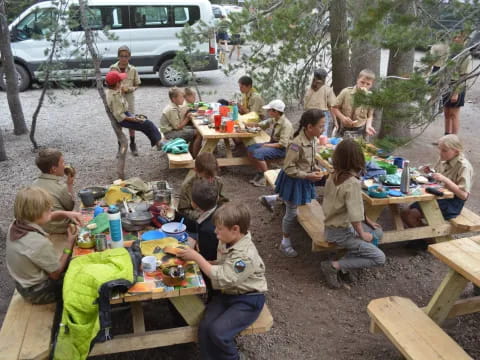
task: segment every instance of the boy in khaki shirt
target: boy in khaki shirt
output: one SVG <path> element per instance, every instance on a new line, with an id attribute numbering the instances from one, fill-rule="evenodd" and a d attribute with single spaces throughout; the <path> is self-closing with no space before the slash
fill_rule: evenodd
<path id="1" fill-rule="evenodd" d="M 380 226 L 364 216 L 364 212 L 361 185 L 357 175 L 365 168 L 365 161 L 363 153 L 359 145 L 353 139 L 346 139 L 338 144 L 333 155 L 333 163 L 334 171 L 327 180 L 324 193 L 323 208 L 325 215 L 325 233 L 327 241 L 347 250 L 346 255 L 338 261 L 325 261 L 320 264 L 328 285 L 332 288 L 339 288 L 341 285 L 338 279 L 338 275 L 343 276 L 346 281 L 351 281 L 348 270 L 380 265 L 385 263 L 385 254 L 371 242 L 376 238 L 377 242 L 383 235 Z"/>
<path id="2" fill-rule="evenodd" d="M 265 103 L 263 99 L 259 93 L 253 88 L 253 80 L 248 76 L 242 76 L 238 82 L 240 91 L 242 94 L 242 99 L 241 104 L 238 105 L 240 115 L 246 114 L 250 112 L 255 112 L 259 115 L 260 119 L 263 119 L 264 113 L 263 107 Z"/>
<path id="3" fill-rule="evenodd" d="M 120 73 L 126 73 L 127 77 L 121 82 L 122 86 L 121 91 L 125 98 L 128 104 L 128 111 L 133 114 L 135 114 L 135 97 L 134 93 L 141 83 L 137 69 L 132 65 L 129 62 L 131 55 L 130 49 L 125 45 L 118 48 L 118 57 L 119 59 L 115 64 L 111 65 L 110 70 L 114 70 Z M 134 156 L 138 156 L 138 152 L 135 141 L 135 129 L 129 129 L 130 141 L 130 150 Z"/>
<path id="4" fill-rule="evenodd" d="M 184 92 L 180 89 L 175 87 L 170 89 L 169 94 L 170 102 L 164 109 L 160 121 L 160 128 L 166 139 L 182 138 L 189 143 L 189 150 L 193 157 L 195 158 L 200 151 L 202 139 L 195 129 L 191 124 L 192 114 L 189 112 L 184 111 Z"/>
<path id="5" fill-rule="evenodd" d="M 337 97 L 333 110 L 334 115 L 339 119 L 341 126 L 340 131 L 340 135 L 344 135 L 345 131 L 348 131 L 360 134 L 365 137 L 367 135 L 372 136 L 376 134 L 375 130 L 372 126 L 374 109 L 366 106 L 354 106 L 354 94 L 358 91 L 363 91 L 368 92 L 373 85 L 375 79 L 375 75 L 371 70 L 365 69 L 359 73 L 355 86 L 343 89 Z"/>

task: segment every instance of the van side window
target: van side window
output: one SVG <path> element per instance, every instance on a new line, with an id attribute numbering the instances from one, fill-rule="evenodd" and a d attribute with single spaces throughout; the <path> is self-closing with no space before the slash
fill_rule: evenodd
<path id="1" fill-rule="evenodd" d="M 126 22 L 128 21 L 128 7 L 100 6 L 89 6 L 87 10 L 87 20 L 92 30 L 115 29 L 127 28 Z M 83 29 L 81 25 L 79 9 L 77 5 L 70 8 L 70 14 L 69 25 L 72 31 L 82 31 Z M 123 20 L 127 18 L 127 21 Z"/>
<path id="2" fill-rule="evenodd" d="M 200 10 L 198 6 L 173 6 L 174 22 L 174 26 L 183 26 L 186 24 L 192 25 L 200 19 Z"/>
<path id="3" fill-rule="evenodd" d="M 20 40 L 26 40 L 31 38 L 40 37 L 44 36 L 53 19 L 53 13 L 54 9 L 50 8 L 44 8 L 42 9 L 37 9 L 33 12 L 28 15 L 19 22 L 15 27 L 16 31 L 16 37 Z"/>
<path id="4" fill-rule="evenodd" d="M 134 20 L 133 26 L 138 28 L 161 27 L 165 27 L 170 26 L 168 6 L 138 6 L 133 8 Z"/>

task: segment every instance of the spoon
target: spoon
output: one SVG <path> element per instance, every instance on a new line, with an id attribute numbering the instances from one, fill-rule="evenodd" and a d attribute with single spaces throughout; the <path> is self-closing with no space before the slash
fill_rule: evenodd
<path id="1" fill-rule="evenodd" d="M 176 232 L 180 232 L 183 224 L 184 222 L 184 218 L 183 216 L 178 226 L 175 231 Z"/>

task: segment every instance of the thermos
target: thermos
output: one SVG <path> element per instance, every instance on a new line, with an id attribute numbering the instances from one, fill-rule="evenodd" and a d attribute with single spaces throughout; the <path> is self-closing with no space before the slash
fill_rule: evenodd
<path id="1" fill-rule="evenodd" d="M 111 243 L 112 248 L 119 248 L 123 247 L 123 236 L 120 211 L 116 205 L 110 205 L 108 211 L 109 225 L 110 233 L 112 244 Z"/>
<path id="2" fill-rule="evenodd" d="M 403 166 L 403 170 L 401 175 L 401 179 L 400 190 L 403 194 L 407 194 L 409 193 L 410 183 L 409 161 L 408 160 L 404 160 Z"/>

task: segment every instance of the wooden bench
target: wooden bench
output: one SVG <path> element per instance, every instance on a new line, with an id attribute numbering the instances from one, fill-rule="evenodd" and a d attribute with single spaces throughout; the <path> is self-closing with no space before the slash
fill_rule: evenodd
<path id="1" fill-rule="evenodd" d="M 27 302 L 15 290 L 0 332 L 0 360 L 39 360 L 47 359 L 50 351 L 50 340 L 55 311 L 55 304 L 39 305 L 33 305 Z M 150 331 L 145 332 L 141 335 L 132 334 L 118 335 L 113 340 L 96 344 L 90 354 L 91 356 L 137 350 L 197 341 L 197 334 L 198 328 L 194 326 L 186 326 L 178 328 Z M 240 335 L 248 335 L 268 332 L 273 324 L 273 317 L 265 304 L 263 309 L 258 318 L 252 325 L 240 333 Z"/>
<path id="2" fill-rule="evenodd" d="M 469 232 L 480 231 L 480 216 L 465 207 L 463 207 L 462 211 L 459 216 L 455 218 L 450 220 L 450 222 L 454 227 L 456 233 Z"/>
<path id="3" fill-rule="evenodd" d="M 430 318 L 426 314 L 423 310 L 419 308 L 409 299 L 401 297 L 391 296 L 392 297 L 381 298 L 373 300 L 368 304 L 367 311 L 371 318 L 371 325 L 370 329 L 372 333 L 379 332 L 383 332 L 388 338 L 407 359 L 418 360 L 461 360 L 472 359 L 463 349 Z"/>
<path id="4" fill-rule="evenodd" d="M 167 153 L 168 160 L 169 164 L 169 168 L 194 168 L 194 160 L 191 154 L 188 152 L 189 153 L 177 154 Z"/>

